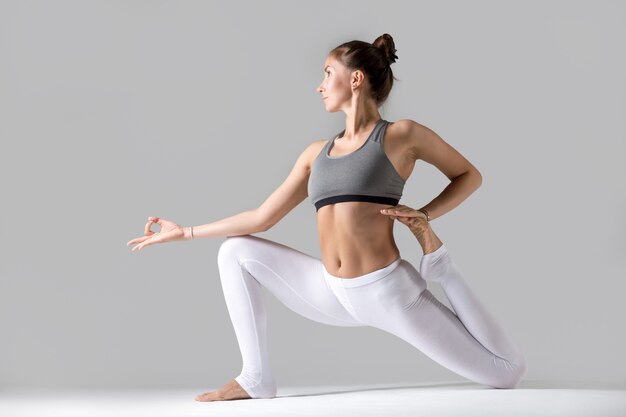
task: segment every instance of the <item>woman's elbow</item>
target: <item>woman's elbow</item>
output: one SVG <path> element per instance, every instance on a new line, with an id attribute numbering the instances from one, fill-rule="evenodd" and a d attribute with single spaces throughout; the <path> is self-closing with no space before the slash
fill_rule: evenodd
<path id="1" fill-rule="evenodd" d="M 482 184 L 482 176 L 479 171 L 476 170 L 477 182 L 477 188 L 481 186 Z"/>
<path id="2" fill-rule="evenodd" d="M 451 177 L 451 181 L 458 180 L 456 179 L 462 180 L 464 184 L 467 184 L 471 186 L 475 189 L 479 188 L 482 183 L 482 176 L 478 170 L 474 168 L 470 168 L 470 169 L 455 177 Z"/>
<path id="3" fill-rule="evenodd" d="M 471 177 L 472 178 L 474 183 L 476 184 L 475 187 L 478 188 L 482 185 L 482 176 L 480 172 L 474 167 L 472 167 L 468 172 L 467 170 L 467 175 Z"/>

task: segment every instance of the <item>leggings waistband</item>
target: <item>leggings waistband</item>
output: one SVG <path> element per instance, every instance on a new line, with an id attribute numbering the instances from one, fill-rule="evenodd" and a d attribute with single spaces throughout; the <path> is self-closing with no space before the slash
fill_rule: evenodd
<path id="1" fill-rule="evenodd" d="M 371 283 L 383 278 L 393 271 L 398 266 L 403 259 L 400 257 L 390 264 L 382 268 L 360 276 L 352 278 L 347 278 L 337 277 L 329 273 L 323 265 L 322 266 L 324 276 L 329 283 L 343 287 L 356 287 Z"/>

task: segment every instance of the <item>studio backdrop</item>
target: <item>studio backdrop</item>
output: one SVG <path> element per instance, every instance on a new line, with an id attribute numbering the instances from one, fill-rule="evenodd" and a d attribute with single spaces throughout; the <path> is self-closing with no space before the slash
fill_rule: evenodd
<path id="1" fill-rule="evenodd" d="M 358 1 L 0 1 L 0 387 L 157 387 L 162 388 L 219 387 L 240 373 L 241 357 L 221 289 L 216 255 L 224 237 L 162 244 L 132 252 L 125 242 L 142 235 L 148 216 L 158 216 L 185 226 L 206 224 L 259 206 L 285 180 L 300 153 L 313 141 L 329 138 L 345 128 L 345 113 L 327 113 L 316 88 L 322 80 L 324 59 L 333 47 L 350 40 L 372 41 L 385 32 L 393 36 L 397 50 L 394 88 L 379 114 L 387 120 L 411 119 L 432 129 L 476 166 L 483 176 L 482 186 L 458 207 L 431 223 L 448 247 L 468 282 L 527 355 L 529 380 L 625 381 L 626 250 L 626 56 L 624 52 L 626 4 L 612 1 L 474 2 Z M 373 328 L 331 327 L 298 316 L 266 292 L 271 360 L 278 387 L 326 384 L 431 383 L 466 380 L 437 364 L 401 339 Z M 270 230 L 257 234 L 319 257 L 315 207 L 308 198 Z M 418 160 L 400 202 L 417 209 L 435 198 L 449 182 L 435 167 Z M 417 266 L 423 252 L 408 228 L 396 221 L 395 235 L 402 257 Z M 439 286 L 429 283 L 430 290 L 449 306 Z"/>

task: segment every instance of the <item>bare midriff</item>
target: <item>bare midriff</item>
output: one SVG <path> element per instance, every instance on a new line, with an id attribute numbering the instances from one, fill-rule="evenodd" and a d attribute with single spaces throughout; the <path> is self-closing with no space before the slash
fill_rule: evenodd
<path id="1" fill-rule="evenodd" d="M 358 202 L 344 202 L 327 205 L 320 208 L 317 213 L 318 227 L 322 261 L 327 271 L 334 276 L 344 278 L 354 278 L 385 267 L 401 256 L 393 236 L 394 221 L 387 215 L 381 214 L 380 210 L 391 205 L 356 201 Z"/>

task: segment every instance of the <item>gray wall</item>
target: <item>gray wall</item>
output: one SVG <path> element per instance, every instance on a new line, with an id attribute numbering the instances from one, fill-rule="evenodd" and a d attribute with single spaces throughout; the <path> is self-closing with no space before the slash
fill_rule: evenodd
<path id="1" fill-rule="evenodd" d="M 392 66 L 398 81 L 380 115 L 391 121 L 408 117 L 431 128 L 476 165 L 483 175 L 483 186 L 456 209 L 433 222 L 433 227 L 446 243 L 470 283 L 526 352 L 529 363 L 528 379 L 571 379 L 583 381 L 623 381 L 626 376 L 625 302 L 626 108 L 625 6 L 623 2 L 429 2 L 319 1 L 311 2 L 17 1 L 0 2 L 0 170 L 2 213 L 0 217 L 0 387 L 218 387 L 238 374 L 242 363 L 221 290 L 215 256 L 223 238 L 170 243 L 132 252 L 125 242 L 142 234 L 147 216 L 159 216 L 184 225 L 206 224 L 257 206 L 285 179 L 300 152 L 312 141 L 330 136 L 345 127 L 344 113 L 326 113 L 316 86 L 321 82 L 323 62 L 329 49 L 352 38 L 369 41 L 388 31 L 395 39 L 399 60 Z M 374 328 L 338 328 L 315 323 L 294 314 L 266 292 L 273 368 L 280 385 L 465 381 L 399 339 Z M 263 236 L 319 257 L 314 207 L 308 199 Z M 447 185 L 447 179 L 434 167 L 419 161 L 405 188 L 402 203 L 415 208 L 427 203 Z M 395 233 L 403 257 L 418 264 L 422 251 L 406 227 L 397 222 Z M 442 298 L 440 287 L 431 290 Z"/>

